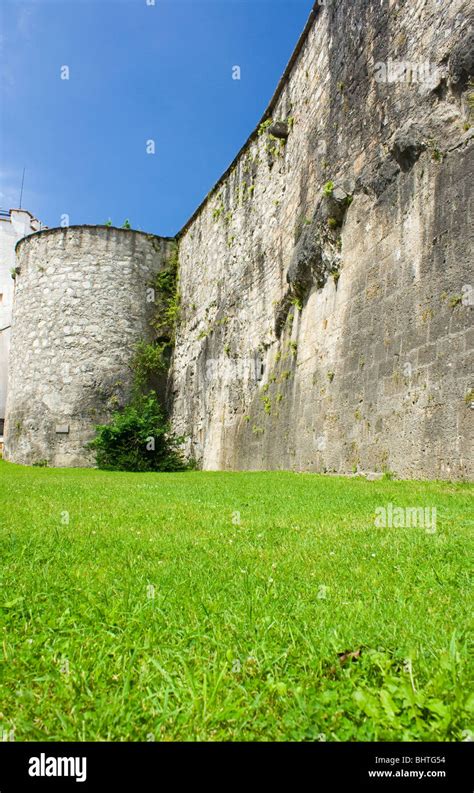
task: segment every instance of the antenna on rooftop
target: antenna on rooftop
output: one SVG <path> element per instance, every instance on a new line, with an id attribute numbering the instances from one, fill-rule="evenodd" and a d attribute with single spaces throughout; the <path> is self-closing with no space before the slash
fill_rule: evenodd
<path id="1" fill-rule="evenodd" d="M 21 210 L 22 205 L 22 201 L 24 182 L 25 172 L 25 168 L 23 168 L 23 172 L 22 179 L 20 197 L 19 207 Z"/>

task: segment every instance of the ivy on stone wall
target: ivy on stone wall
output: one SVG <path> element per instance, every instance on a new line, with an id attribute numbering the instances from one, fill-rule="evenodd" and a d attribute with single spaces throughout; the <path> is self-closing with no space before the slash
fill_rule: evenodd
<path id="1" fill-rule="evenodd" d="M 135 351 L 131 366 L 133 373 L 133 383 L 134 389 L 140 393 L 145 392 L 153 377 L 167 370 L 166 349 L 167 347 L 166 343 L 148 343 L 142 340 L 135 347 Z"/>
<path id="2" fill-rule="evenodd" d="M 149 388 L 154 377 L 164 374 L 169 367 L 180 311 L 179 278 L 178 274 L 179 256 L 178 244 L 173 242 L 165 267 L 159 272 L 149 286 L 155 308 L 153 317 L 150 322 L 154 337 L 152 342 L 141 340 L 135 347 L 135 352 L 131 365 L 133 372 L 133 378 L 134 392 L 143 393 Z"/>
<path id="3" fill-rule="evenodd" d="M 155 337 L 153 341 L 142 340 L 136 344 L 131 364 L 133 375 L 131 400 L 128 405 L 112 413 L 109 424 L 96 426 L 96 437 L 88 445 L 95 453 L 98 467 L 110 470 L 149 471 L 178 471 L 190 467 L 190 463 L 184 460 L 180 448 L 185 439 L 174 435 L 160 400 L 153 388 L 154 380 L 161 375 L 165 376 L 169 367 L 180 310 L 178 267 L 178 244 L 173 243 L 165 266 L 156 276 L 150 286 L 151 294 L 155 306 L 154 315 L 150 323 Z"/>
<path id="4" fill-rule="evenodd" d="M 155 303 L 156 309 L 154 318 L 151 322 L 151 326 L 155 332 L 158 340 L 165 339 L 170 344 L 174 343 L 176 328 L 179 320 L 180 310 L 179 276 L 178 272 L 179 258 L 179 250 L 177 242 L 173 242 L 168 260 L 165 268 L 158 273 L 152 285 L 155 295 Z"/>

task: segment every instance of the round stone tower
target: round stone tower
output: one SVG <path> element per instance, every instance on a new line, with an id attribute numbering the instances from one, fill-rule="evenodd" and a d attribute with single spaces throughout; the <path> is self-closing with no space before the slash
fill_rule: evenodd
<path id="1" fill-rule="evenodd" d="M 9 387 L 6 410 L 4 458 L 10 461 L 25 464 L 44 462 L 52 466 L 90 466 L 94 458 L 84 445 L 94 436 L 94 425 L 107 421 L 113 410 L 127 402 L 131 391 L 132 372 L 130 365 L 137 342 L 151 339 L 152 333 L 150 326 L 155 308 L 150 287 L 156 275 L 166 265 L 173 241 L 136 231 L 103 226 L 72 226 L 41 231 L 19 240 L 16 249 L 17 259 L 9 367 Z"/>

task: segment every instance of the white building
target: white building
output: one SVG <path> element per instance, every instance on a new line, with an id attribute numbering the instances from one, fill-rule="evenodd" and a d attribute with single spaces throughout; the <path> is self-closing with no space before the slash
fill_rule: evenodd
<path id="1" fill-rule="evenodd" d="M 42 224 L 26 210 L 20 209 L 12 209 L 8 210 L 0 210 L 0 442 L 3 438 L 3 427 L 5 412 L 8 376 L 8 363 L 14 283 L 12 272 L 15 267 L 15 246 L 19 239 L 43 228 Z"/>

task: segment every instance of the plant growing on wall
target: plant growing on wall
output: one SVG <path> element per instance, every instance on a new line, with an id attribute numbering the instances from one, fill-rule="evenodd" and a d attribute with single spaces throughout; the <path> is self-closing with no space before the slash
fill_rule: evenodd
<path id="1" fill-rule="evenodd" d="M 169 344 L 173 343 L 180 312 L 180 301 L 178 272 L 179 256 L 178 245 L 173 243 L 166 267 L 158 273 L 153 284 L 155 292 L 155 300 L 156 310 L 151 325 L 155 332 L 158 339 L 163 338 L 168 339 Z"/>
<path id="2" fill-rule="evenodd" d="M 135 354 L 131 365 L 133 372 L 133 380 L 135 389 L 142 391 L 146 389 L 152 377 L 157 374 L 166 370 L 167 366 L 166 351 L 167 343 L 148 343 L 142 340 L 135 347 Z"/>
<path id="3" fill-rule="evenodd" d="M 179 320 L 180 310 L 180 298 L 178 280 L 179 251 L 177 243 L 173 243 L 165 266 L 156 276 L 152 284 L 155 306 L 154 315 L 150 323 L 151 327 L 154 332 L 155 340 L 151 343 L 142 340 L 135 348 L 135 355 L 132 361 L 132 367 L 134 374 L 134 387 L 142 392 L 147 388 L 155 375 L 165 372 L 168 367 L 174 342 L 177 324 Z"/>
<path id="4" fill-rule="evenodd" d="M 282 156 L 286 144 L 286 140 L 294 125 L 294 117 L 291 117 L 285 121 L 276 121 L 272 118 L 268 119 L 261 124 L 258 130 L 258 137 L 265 136 L 265 150 L 268 156 L 268 161 L 271 168 L 275 159 Z"/>
<path id="5" fill-rule="evenodd" d="M 324 196 L 329 197 L 331 197 L 333 193 L 335 186 L 334 182 L 331 179 L 324 184 L 322 192 L 323 192 Z"/>
<path id="6" fill-rule="evenodd" d="M 155 376 L 166 372 L 174 339 L 175 329 L 179 314 L 178 267 L 178 247 L 174 244 L 165 268 L 158 273 L 153 283 L 155 298 L 155 315 L 151 323 L 157 339 L 153 342 L 141 340 L 135 347 L 131 365 L 133 375 L 131 400 L 128 406 L 112 411 L 110 423 L 96 426 L 96 436 L 88 445 L 95 452 L 96 462 L 99 468 L 110 470 L 141 471 L 179 471 L 188 467 L 179 448 L 185 439 L 172 434 L 168 420 L 156 394 L 151 385 Z"/>
<path id="7" fill-rule="evenodd" d="M 273 123 L 273 118 L 268 118 L 268 119 L 260 124 L 258 131 L 258 136 L 260 137 L 264 135 L 272 125 Z"/>

